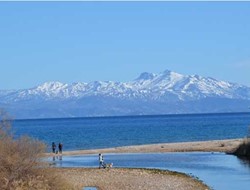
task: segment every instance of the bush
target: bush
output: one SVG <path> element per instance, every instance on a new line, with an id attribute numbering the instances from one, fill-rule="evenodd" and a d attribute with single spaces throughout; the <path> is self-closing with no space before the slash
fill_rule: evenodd
<path id="1" fill-rule="evenodd" d="M 28 137 L 22 137 L 16 140 L 13 137 L 11 133 L 11 122 L 6 118 L 8 118 L 7 114 L 0 110 L 0 190 L 13 190 L 11 189 L 19 190 L 34 189 L 44 190 L 51 189 L 56 190 L 71 189 L 69 185 L 64 182 L 54 171 L 53 168 L 49 168 L 47 164 L 41 162 L 41 156 L 45 151 L 45 145 L 39 141 L 32 139 Z"/>
<path id="2" fill-rule="evenodd" d="M 244 157 L 250 160 L 250 139 L 248 138 L 244 140 L 244 142 L 240 145 L 239 146 L 234 152 L 233 154 L 240 157 Z"/>

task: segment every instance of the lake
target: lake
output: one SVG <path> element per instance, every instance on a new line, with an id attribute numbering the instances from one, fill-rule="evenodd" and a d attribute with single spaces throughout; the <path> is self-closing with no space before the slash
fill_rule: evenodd
<path id="1" fill-rule="evenodd" d="M 239 138 L 247 137 L 248 127 L 250 123 L 250 113 L 229 113 L 227 114 L 198 114 L 176 115 L 144 116 L 110 117 L 76 118 L 48 119 L 26 120 L 15 120 L 13 123 L 13 128 L 16 137 L 23 135 L 28 135 L 45 142 L 48 146 L 48 151 L 53 141 L 57 144 L 62 141 L 64 150 L 94 149 L 101 148 L 107 148 L 120 146 L 137 145 L 157 143 L 176 142 L 216 140 Z"/>

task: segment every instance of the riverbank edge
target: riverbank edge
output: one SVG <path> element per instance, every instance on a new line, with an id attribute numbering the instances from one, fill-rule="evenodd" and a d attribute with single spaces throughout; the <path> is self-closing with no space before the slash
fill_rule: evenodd
<path id="1" fill-rule="evenodd" d="M 239 146 L 244 141 L 243 137 L 242 139 L 235 139 L 217 140 L 205 141 L 187 142 L 169 143 L 151 144 L 145 145 L 127 146 L 111 148 L 102 149 L 82 150 L 67 151 L 63 152 L 63 156 L 72 155 L 85 155 L 89 154 L 110 153 L 152 153 L 175 152 L 218 152 L 233 153 Z M 95 173 L 99 171 L 99 169 L 95 168 L 90 169 L 86 168 L 57 168 L 58 172 L 63 172 L 65 177 L 75 184 L 76 182 L 78 185 L 78 187 L 83 187 L 84 185 L 88 186 L 88 184 L 83 184 L 77 181 L 82 175 L 90 170 Z M 154 172 L 168 175 L 172 176 L 175 175 L 180 177 L 181 176 L 188 181 L 187 177 L 193 179 L 193 185 L 196 185 L 197 189 L 211 189 L 210 187 L 198 178 L 194 176 L 180 172 L 168 171 L 153 169 L 136 168 L 135 169 L 151 172 L 153 176 Z M 130 170 L 134 170 L 135 168 L 113 168 L 110 170 L 114 171 L 118 170 L 120 175 L 128 175 L 126 171 Z M 97 180 L 93 183 L 101 190 Z M 108 171 L 103 174 L 99 174 L 103 177 L 109 173 L 109 171 L 105 170 L 103 171 Z M 46 156 L 53 156 L 53 153 L 46 153 Z M 87 178 L 90 174 L 84 176 Z"/>
<path id="2" fill-rule="evenodd" d="M 239 146 L 241 144 L 244 142 L 244 138 L 240 138 L 242 139 L 232 139 L 220 140 L 202 141 L 188 142 L 166 143 L 152 144 L 142 145 L 126 146 L 110 148 L 96 149 L 81 150 L 65 151 L 64 150 L 63 155 L 84 155 L 89 154 L 110 153 L 150 153 L 177 152 L 218 152 L 233 153 Z M 45 153 L 44 157 L 45 156 L 52 156 L 55 154 L 51 153 Z"/>
<path id="3" fill-rule="evenodd" d="M 130 176 L 131 178 L 131 173 L 142 178 L 147 181 L 146 186 L 147 189 L 150 189 L 162 182 L 156 179 L 163 179 L 164 183 L 168 183 L 162 186 L 168 186 L 171 190 L 176 185 L 181 189 L 190 189 L 210 190 L 211 188 L 201 180 L 194 176 L 180 172 L 173 171 L 167 170 L 154 169 L 140 168 L 116 168 L 108 169 L 88 168 L 55 168 L 59 175 L 62 175 L 70 183 L 74 184 L 74 189 L 79 189 L 83 187 L 89 186 L 93 186 L 98 187 L 99 190 L 103 190 L 107 188 L 110 189 L 124 189 L 132 182 L 131 179 L 126 181 L 126 177 Z M 142 185 L 134 175 L 133 182 L 133 187 L 130 187 L 130 189 L 138 189 Z M 115 177 L 123 180 L 119 183 L 119 187 L 114 187 L 118 184 L 112 184 Z M 177 180 L 174 182 L 169 178 Z M 97 178 L 99 175 L 100 179 Z"/>

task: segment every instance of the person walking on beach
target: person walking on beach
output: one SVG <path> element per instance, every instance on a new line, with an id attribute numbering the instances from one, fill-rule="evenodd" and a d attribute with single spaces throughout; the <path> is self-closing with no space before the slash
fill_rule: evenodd
<path id="1" fill-rule="evenodd" d="M 58 147 L 60 155 L 61 153 L 62 155 L 62 151 L 63 145 L 62 143 L 59 143 Z"/>
<path id="2" fill-rule="evenodd" d="M 99 169 L 105 165 L 103 165 L 104 163 L 103 155 L 101 154 L 99 154 Z"/>
<path id="3" fill-rule="evenodd" d="M 56 150 L 56 146 L 55 142 L 52 142 L 52 151 L 54 154 Z"/>

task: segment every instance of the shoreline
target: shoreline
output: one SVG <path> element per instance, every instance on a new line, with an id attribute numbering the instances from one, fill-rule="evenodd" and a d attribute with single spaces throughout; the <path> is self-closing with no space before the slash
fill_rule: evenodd
<path id="1" fill-rule="evenodd" d="M 206 184 L 197 178 L 196 178 L 184 173 L 165 170 L 136 168 L 115 168 L 109 169 L 87 168 L 55 168 L 59 175 L 60 175 L 71 184 L 72 184 L 74 189 L 81 189 L 88 186 L 96 187 L 100 190 L 113 190 L 120 189 L 127 190 L 148 189 L 152 189 L 167 190 L 179 189 L 180 190 L 191 190 L 195 189 L 204 190 L 210 190 L 209 184 Z M 72 155 L 80 155 L 106 153 L 152 153 L 175 152 L 219 152 L 232 153 L 245 139 L 228 139 L 226 140 L 217 140 L 205 141 L 189 142 L 169 143 L 151 144 L 147 145 L 127 146 L 102 149 L 83 150 L 67 151 L 63 152 L 63 156 Z M 47 153 L 46 156 L 52 156 L 55 154 Z"/>
<path id="2" fill-rule="evenodd" d="M 165 190 L 172 190 L 176 189 L 181 190 L 210 190 L 211 188 L 206 184 L 200 180 L 189 175 L 183 173 L 165 170 L 153 169 L 131 168 L 116 168 L 108 169 L 86 168 L 55 168 L 59 175 L 60 175 L 72 185 L 74 189 L 81 189 L 84 187 L 96 187 L 100 190 L 115 190 L 119 189 L 126 190 L 136 190 L 141 189 L 146 190 L 150 189 Z"/>
<path id="3" fill-rule="evenodd" d="M 64 150 L 63 155 L 84 155 L 89 154 L 110 153 L 153 153 L 160 152 L 158 153 L 167 152 L 219 152 L 232 153 L 244 140 L 244 138 L 240 139 L 236 139 L 216 140 L 204 141 L 188 142 L 166 143 L 142 145 L 126 146 L 110 148 L 97 149 L 81 150 L 65 151 Z M 45 156 L 49 156 L 53 155 L 53 153 L 45 153 Z"/>

